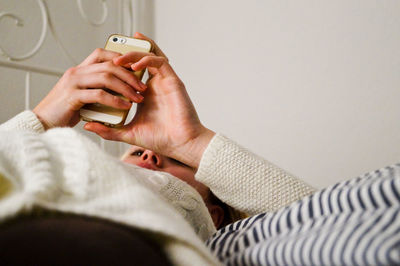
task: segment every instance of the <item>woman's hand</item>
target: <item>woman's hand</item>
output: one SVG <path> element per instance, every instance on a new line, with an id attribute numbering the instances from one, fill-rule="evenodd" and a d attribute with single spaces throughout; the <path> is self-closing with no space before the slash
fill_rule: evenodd
<path id="1" fill-rule="evenodd" d="M 85 125 L 85 129 L 96 133 L 105 139 L 121 141 L 139 146 L 176 159 L 192 167 L 197 168 L 203 153 L 209 142 L 215 133 L 205 127 L 201 124 L 195 109 L 187 93 L 183 83 L 176 74 L 170 65 L 166 56 L 153 41 L 141 34 L 136 33 L 135 38 L 145 39 L 152 42 L 154 54 L 135 52 L 128 53 L 122 56 L 113 59 L 114 64 L 127 67 L 130 66 L 134 71 L 138 71 L 147 68 L 151 77 L 147 82 L 148 89 L 143 93 L 144 101 L 138 105 L 137 112 L 134 118 L 129 124 L 119 128 L 109 128 L 99 123 L 91 122 Z"/>
<path id="2" fill-rule="evenodd" d="M 108 88 L 123 95 L 131 101 L 139 103 L 144 98 L 137 92 L 145 92 L 146 86 L 140 81 L 129 71 L 123 67 L 115 65 L 112 60 L 119 57 L 121 54 L 98 48 L 80 64 L 67 70 L 47 96 L 37 105 L 33 111 L 38 117 L 46 129 L 53 127 L 74 127 L 79 121 L 79 111 L 82 106 L 88 103 L 100 103 L 109 106 L 121 109 L 130 109 L 131 103 L 111 94 L 106 92 L 101 88 Z"/>

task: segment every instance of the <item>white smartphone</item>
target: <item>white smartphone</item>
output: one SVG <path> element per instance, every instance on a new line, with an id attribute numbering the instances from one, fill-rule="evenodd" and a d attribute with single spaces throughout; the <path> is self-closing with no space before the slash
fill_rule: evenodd
<path id="1" fill-rule="evenodd" d="M 128 114 L 129 110 L 124 110 L 115 108 L 97 103 L 92 104 L 87 104 L 83 106 L 80 110 L 80 115 L 82 120 L 90 122 L 93 121 L 102 123 L 107 126 L 116 127 L 124 125 L 126 118 Z M 123 54 L 133 51 L 150 52 L 152 49 L 151 43 L 149 41 L 137 39 L 117 34 L 113 34 L 108 38 L 105 46 L 105 50 L 114 51 Z M 144 74 L 144 70 L 141 71 L 131 72 L 141 80 Z M 123 96 L 109 89 L 104 88 L 108 92 L 112 94 L 117 95 L 125 100 L 129 100 Z"/>

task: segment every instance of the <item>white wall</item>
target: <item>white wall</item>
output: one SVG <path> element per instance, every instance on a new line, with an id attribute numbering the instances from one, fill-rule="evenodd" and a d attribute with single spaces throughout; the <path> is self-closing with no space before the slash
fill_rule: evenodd
<path id="1" fill-rule="evenodd" d="M 318 187 L 322 187 L 398 161 L 400 157 L 400 15 L 400 2 L 395 0 L 387 1 L 360 0 L 356 1 L 296 1 L 168 0 L 146 0 L 155 8 L 150 18 L 154 17 L 153 32 L 143 32 L 150 34 L 166 52 L 172 64 L 185 83 L 203 122 L 212 129 L 225 134 L 264 157 Z"/>

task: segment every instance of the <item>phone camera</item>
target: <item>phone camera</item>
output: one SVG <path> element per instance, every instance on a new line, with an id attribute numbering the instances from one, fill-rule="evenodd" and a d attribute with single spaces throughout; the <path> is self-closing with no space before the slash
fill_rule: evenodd
<path id="1" fill-rule="evenodd" d="M 113 42 L 117 42 L 118 40 L 118 38 L 114 37 L 113 40 Z"/>

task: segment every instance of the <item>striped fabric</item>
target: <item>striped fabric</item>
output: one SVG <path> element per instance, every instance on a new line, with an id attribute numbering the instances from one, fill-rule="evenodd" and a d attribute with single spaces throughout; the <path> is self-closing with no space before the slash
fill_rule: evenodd
<path id="1" fill-rule="evenodd" d="M 274 213 L 264 213 L 236 222 L 217 231 L 206 243 L 218 259 L 225 265 L 400 265 L 400 164 L 396 164 L 332 186 L 318 192 Z"/>

